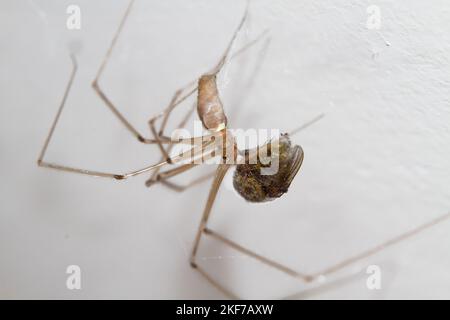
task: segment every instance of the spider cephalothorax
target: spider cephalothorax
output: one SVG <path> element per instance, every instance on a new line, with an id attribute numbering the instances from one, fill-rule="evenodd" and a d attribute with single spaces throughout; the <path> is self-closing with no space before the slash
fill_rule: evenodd
<path id="1" fill-rule="evenodd" d="M 245 151 L 246 164 L 238 164 L 234 174 L 233 182 L 234 187 L 239 194 L 248 201 L 253 202 L 264 202 L 273 200 L 280 197 L 287 192 L 290 185 L 293 179 L 299 170 L 303 160 L 304 154 L 302 148 L 297 145 L 292 146 L 291 142 L 288 135 L 284 133 L 278 140 L 278 149 L 271 147 L 271 144 L 266 145 L 268 151 L 265 157 L 258 156 L 254 164 L 247 162 L 251 158 L 249 150 Z M 269 167 L 274 161 L 278 161 L 277 170 L 272 174 L 263 174 L 263 169 Z"/>

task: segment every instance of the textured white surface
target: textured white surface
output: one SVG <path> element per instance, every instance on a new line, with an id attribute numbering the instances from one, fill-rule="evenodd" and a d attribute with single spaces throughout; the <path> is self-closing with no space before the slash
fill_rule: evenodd
<path id="1" fill-rule="evenodd" d="M 247 204 L 232 192 L 230 178 L 220 192 L 210 226 L 242 244 L 300 271 L 314 272 L 416 226 L 450 210 L 450 66 L 449 1 L 266 1 L 252 1 L 250 20 L 239 42 L 240 46 L 266 28 L 270 29 L 271 42 L 265 54 L 261 44 L 229 65 L 222 92 L 232 127 L 292 129 L 325 111 L 325 118 L 293 139 L 305 149 L 305 162 L 288 195 L 265 206 Z M 65 110 L 46 159 L 93 169 L 127 171 L 158 160 L 158 148 L 141 145 L 126 132 L 93 92 L 90 84 L 128 1 L 97 1 L 4 0 L 0 2 L 0 146 L 1 201 L 0 206 L 0 298 L 220 298 L 224 297 L 189 267 L 187 255 L 206 199 L 208 183 L 178 195 L 159 186 L 149 189 L 144 187 L 145 176 L 119 183 L 36 168 L 35 162 L 71 70 L 67 47 L 76 48 L 80 69 Z M 166 105 L 175 89 L 198 76 L 217 61 L 243 12 L 245 1 L 138 1 L 101 82 L 106 92 L 138 129 L 147 133 L 146 120 Z M 449 221 L 357 265 L 364 271 L 346 283 L 298 296 L 316 298 L 450 298 L 450 225 Z M 247 298 L 279 298 L 309 288 L 207 239 L 201 247 L 201 263 L 238 294 Z M 382 270 L 382 290 L 372 292 L 366 288 L 365 266 L 376 263 Z M 82 291 L 67 291 L 65 268 L 72 263 L 82 267 Z M 82 30 L 66 31 L 66 5 L 76 3 L 82 9 Z M 367 7 L 373 3 L 382 9 L 381 30 L 366 29 Z M 353 271 L 350 267 L 340 277 Z"/>

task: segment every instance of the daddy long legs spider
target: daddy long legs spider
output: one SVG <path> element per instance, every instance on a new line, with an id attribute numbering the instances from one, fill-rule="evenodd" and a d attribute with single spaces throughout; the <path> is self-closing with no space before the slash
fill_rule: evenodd
<path id="1" fill-rule="evenodd" d="M 217 88 L 216 77 L 227 62 L 243 52 L 255 43 L 265 38 L 266 32 L 232 54 L 231 49 L 247 18 L 248 6 L 218 63 L 210 70 L 185 86 L 176 90 L 168 106 L 160 113 L 148 121 L 151 137 L 147 137 L 140 133 L 122 114 L 100 87 L 100 80 L 131 10 L 134 0 L 131 0 L 108 49 L 92 84 L 93 88 L 100 98 L 128 131 L 143 144 L 155 144 L 162 154 L 161 161 L 143 168 L 122 173 L 115 173 L 71 167 L 45 161 L 44 157 L 69 94 L 77 69 L 76 59 L 72 54 L 73 69 L 56 115 L 43 146 L 37 162 L 39 166 L 62 171 L 118 180 L 122 180 L 147 173 L 153 173 L 146 183 L 146 187 L 158 183 L 179 191 L 184 189 L 168 181 L 173 177 L 183 173 L 202 163 L 205 157 L 218 158 L 220 162 L 217 167 L 198 229 L 195 236 L 189 263 L 196 270 L 213 285 L 228 296 L 235 299 L 236 295 L 207 273 L 198 262 L 197 253 L 201 241 L 204 236 L 211 237 L 236 250 L 264 264 L 305 282 L 311 282 L 319 277 L 332 274 L 350 265 L 414 235 L 450 217 L 450 214 L 446 214 L 416 228 L 317 272 L 310 274 L 298 272 L 293 269 L 252 251 L 225 237 L 208 227 L 208 221 L 219 189 L 226 173 L 232 166 L 236 166 L 234 177 L 234 186 L 237 192 L 250 202 L 266 202 L 280 197 L 286 192 L 302 165 L 304 154 L 302 147 L 291 144 L 290 136 L 307 127 L 323 117 L 320 115 L 289 134 L 283 134 L 260 147 L 254 149 L 238 150 L 236 140 L 228 126 L 228 121 Z M 165 134 L 166 125 L 173 110 L 194 93 L 197 93 L 197 102 L 187 113 L 178 126 L 180 128 L 184 126 L 192 113 L 196 110 L 199 118 L 208 134 L 198 137 L 173 140 Z M 278 171 L 268 175 L 260 173 L 267 165 L 261 154 L 262 149 L 266 151 L 265 157 L 278 163 Z M 173 145 L 190 145 L 192 148 L 175 156 L 170 156 Z M 207 175 L 195 180 L 191 185 L 204 181 L 213 176 Z M 161 172 L 167 166 L 174 167 Z"/>

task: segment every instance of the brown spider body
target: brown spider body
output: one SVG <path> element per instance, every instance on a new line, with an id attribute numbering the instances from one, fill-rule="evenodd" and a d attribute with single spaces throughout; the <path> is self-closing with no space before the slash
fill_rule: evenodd
<path id="1" fill-rule="evenodd" d="M 217 87 L 216 80 L 216 75 L 205 75 L 201 76 L 198 82 L 198 89 L 197 110 L 199 117 L 203 124 L 205 128 L 211 131 L 219 131 L 226 128 L 227 122 L 227 118 L 224 111 L 222 103 L 220 99 Z"/>

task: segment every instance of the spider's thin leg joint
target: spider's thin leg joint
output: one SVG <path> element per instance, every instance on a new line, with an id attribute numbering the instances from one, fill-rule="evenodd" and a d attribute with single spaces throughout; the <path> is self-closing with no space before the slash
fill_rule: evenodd
<path id="1" fill-rule="evenodd" d="M 206 235 L 210 235 L 214 232 L 212 230 L 206 227 L 203 229 L 203 231 Z"/>
<path id="2" fill-rule="evenodd" d="M 267 265 L 300 280 L 307 282 L 311 282 L 314 278 L 313 276 L 298 272 L 277 262 L 260 255 L 228 239 L 214 231 L 210 229 L 204 228 L 203 231 L 205 234 L 215 239 L 236 250 Z"/>
<path id="3" fill-rule="evenodd" d="M 154 179 L 150 179 L 145 182 L 146 187 L 150 187 L 156 184 L 159 180 L 159 173 Z"/>
<path id="4" fill-rule="evenodd" d="M 146 144 L 152 144 L 156 142 L 151 139 L 148 139 L 142 136 L 128 121 L 117 109 L 101 88 L 98 81 L 99 81 L 97 76 L 91 84 L 91 85 L 94 90 L 99 96 L 103 101 L 110 109 L 119 119 L 132 134 L 136 137 L 139 142 Z"/>
<path id="5" fill-rule="evenodd" d="M 98 78 L 96 78 L 92 81 L 91 85 L 93 89 L 98 90 L 99 90 Z"/>
<path id="6" fill-rule="evenodd" d="M 139 141 L 143 143 L 146 143 L 147 139 L 146 139 L 141 135 L 139 135 L 141 134 L 137 135 L 138 142 Z"/>

